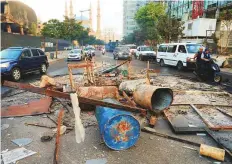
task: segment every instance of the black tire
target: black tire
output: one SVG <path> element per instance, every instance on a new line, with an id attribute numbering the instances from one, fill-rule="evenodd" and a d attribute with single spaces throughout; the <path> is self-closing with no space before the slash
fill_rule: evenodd
<path id="1" fill-rule="evenodd" d="M 165 66 L 164 60 L 162 58 L 160 61 L 160 66 L 163 67 Z"/>
<path id="2" fill-rule="evenodd" d="M 220 84 L 222 80 L 222 76 L 220 75 L 215 74 L 213 79 L 213 83 L 214 81 L 215 83 Z"/>
<path id="3" fill-rule="evenodd" d="M 16 67 L 12 69 L 11 73 L 11 77 L 13 81 L 20 81 L 22 75 L 20 69 Z"/>
<path id="4" fill-rule="evenodd" d="M 44 62 L 41 66 L 40 71 L 41 74 L 46 74 L 47 70 L 47 67 L 45 63 Z"/>
<path id="5" fill-rule="evenodd" d="M 142 61 L 143 61 L 143 59 L 142 55 L 139 55 L 139 60 Z"/>
<path id="6" fill-rule="evenodd" d="M 180 60 L 177 64 L 177 68 L 179 71 L 183 70 L 183 64 Z"/>

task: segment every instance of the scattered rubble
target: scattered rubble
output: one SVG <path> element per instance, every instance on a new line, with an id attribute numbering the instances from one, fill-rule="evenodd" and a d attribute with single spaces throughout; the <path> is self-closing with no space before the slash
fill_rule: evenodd
<path id="1" fill-rule="evenodd" d="M 159 76 L 159 70 L 155 70 L 149 69 L 149 62 L 147 69 L 142 70 L 141 74 L 133 75 L 130 69 L 130 61 L 125 62 L 112 66 L 94 68 L 93 63 L 75 64 L 68 64 L 69 75 L 52 77 L 42 76 L 41 80 L 30 84 L 25 84 L 5 81 L 3 85 L 15 88 L 10 94 L 2 99 L 2 110 L 1 117 L 29 116 L 39 114 L 43 114 L 44 119 L 50 119 L 55 125 L 47 125 L 42 122 L 27 122 L 24 126 L 32 126 L 40 128 L 47 128 L 48 131 L 44 133 L 40 137 L 40 142 L 47 142 L 52 140 L 56 132 L 56 139 L 54 157 L 54 163 L 59 163 L 59 152 L 62 148 L 60 145 L 62 134 L 75 130 L 75 139 L 77 143 L 83 142 L 85 138 L 85 130 L 91 126 L 99 127 L 103 142 L 109 148 L 115 150 L 123 150 L 134 146 L 137 142 L 140 136 L 140 129 L 144 122 L 151 127 L 155 127 L 160 116 L 164 115 L 176 133 L 185 133 L 206 134 L 205 127 L 214 130 L 231 130 L 232 95 L 226 92 L 222 92 L 222 86 L 214 86 L 180 77 L 176 76 Z M 225 152 L 230 155 L 231 151 L 225 143 L 232 141 L 231 137 L 221 137 L 220 141 L 222 150 L 216 149 L 203 144 L 190 141 L 158 132 L 151 128 L 142 128 L 142 132 L 145 132 L 169 139 L 196 146 L 200 148 L 200 154 L 222 161 L 224 161 Z M 37 153 L 23 148 L 19 148 L 8 152 L 2 153 L 4 162 L 14 162 L 25 157 Z M 30 143 L 29 139 L 11 140 L 20 146 L 23 146 Z M 86 163 L 106 163 L 107 159 L 95 159 L 93 160 L 87 160 Z M 84 74 L 74 74 L 71 69 L 80 69 L 85 69 Z M 1 131 L 9 128 L 9 124 L 2 124 Z M 127 63 L 127 67 L 120 70 L 119 67 Z M 19 157 L 15 157 L 14 152 L 19 152 Z M 102 149 L 94 146 L 96 150 Z M 151 135 L 150 140 L 155 139 Z M 95 112 L 90 111 L 96 108 Z"/>

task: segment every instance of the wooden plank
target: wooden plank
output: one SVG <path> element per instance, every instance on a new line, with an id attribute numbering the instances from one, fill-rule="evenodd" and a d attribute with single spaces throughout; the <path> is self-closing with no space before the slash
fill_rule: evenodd
<path id="1" fill-rule="evenodd" d="M 222 113 L 230 117 L 232 117 L 232 114 L 231 113 L 227 113 L 226 111 L 218 107 L 216 109 Z"/>
<path id="2" fill-rule="evenodd" d="M 195 107 L 192 103 L 191 106 L 199 115 L 202 119 L 204 123 L 208 126 L 209 129 L 214 130 L 232 130 L 232 125 L 230 126 L 225 126 L 227 125 L 224 126 L 214 125 L 210 122 L 204 118 L 203 114 L 196 108 L 196 105 Z"/>

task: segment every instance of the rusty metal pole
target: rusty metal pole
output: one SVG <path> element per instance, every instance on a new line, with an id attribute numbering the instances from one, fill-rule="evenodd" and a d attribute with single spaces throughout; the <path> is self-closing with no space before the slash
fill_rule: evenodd
<path id="1" fill-rule="evenodd" d="M 54 155 L 53 164 L 58 164 L 58 159 L 60 158 L 58 158 L 60 146 L 60 130 L 62 122 L 62 119 L 64 114 L 64 110 L 62 108 L 59 113 L 58 120 L 57 130 L 56 139 L 55 148 Z"/>

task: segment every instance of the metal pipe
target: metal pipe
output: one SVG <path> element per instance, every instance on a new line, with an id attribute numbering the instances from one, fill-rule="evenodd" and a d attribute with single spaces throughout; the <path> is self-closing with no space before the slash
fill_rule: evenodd
<path id="1" fill-rule="evenodd" d="M 137 87 L 133 94 L 134 100 L 137 104 L 144 108 L 152 110 L 157 112 L 166 109 L 172 104 L 173 98 L 173 92 L 171 89 L 167 88 L 162 88 L 154 86 L 148 85 L 141 85 Z"/>

